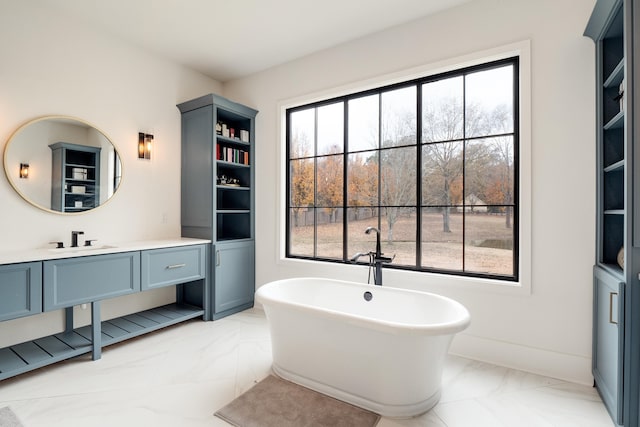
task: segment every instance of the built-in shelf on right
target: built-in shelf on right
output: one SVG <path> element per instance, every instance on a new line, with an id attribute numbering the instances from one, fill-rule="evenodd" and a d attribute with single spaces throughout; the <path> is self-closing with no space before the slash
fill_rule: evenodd
<path id="1" fill-rule="evenodd" d="M 637 354 L 627 360 L 627 344 L 632 342 L 636 349 L 639 345 L 635 331 L 632 336 L 627 334 L 631 300 L 627 288 L 635 286 L 636 277 L 632 277 L 632 272 L 638 268 L 637 248 L 633 248 L 634 212 L 631 197 L 634 191 L 632 120 L 632 94 L 626 90 L 632 87 L 633 74 L 628 67 L 632 65 L 633 28 L 626 26 L 631 22 L 635 7 L 630 0 L 597 0 L 584 34 L 595 42 L 596 74 L 596 133 L 597 221 L 595 265 L 593 269 L 593 337 L 592 370 L 595 385 L 616 426 L 621 425 L 632 427 L 638 425 L 638 378 L 630 380 L 625 373 L 630 367 L 636 372 L 640 369 Z M 639 321 L 634 321 L 631 329 L 637 330 Z M 629 395 L 625 390 L 633 390 Z"/>

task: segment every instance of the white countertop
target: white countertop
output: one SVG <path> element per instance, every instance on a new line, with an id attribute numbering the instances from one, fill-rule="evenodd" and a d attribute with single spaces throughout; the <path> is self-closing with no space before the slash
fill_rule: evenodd
<path id="1" fill-rule="evenodd" d="M 29 250 L 0 252 L 0 264 L 10 264 L 24 262 L 49 260 L 115 253 L 143 250 L 166 248 L 211 243 L 210 240 L 179 237 L 180 238 L 170 239 L 140 241 L 107 243 L 96 243 L 95 246 L 87 247 L 83 246 L 74 248 L 68 247 L 58 249 L 54 248 L 41 248 Z"/>

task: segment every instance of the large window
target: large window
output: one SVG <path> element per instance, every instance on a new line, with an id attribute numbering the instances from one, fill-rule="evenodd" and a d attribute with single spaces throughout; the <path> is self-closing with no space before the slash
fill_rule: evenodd
<path id="1" fill-rule="evenodd" d="M 516 57 L 287 109 L 286 115 L 287 149 L 287 202 L 286 257 L 346 262 L 356 253 L 372 251 L 371 238 L 363 232 L 369 225 L 381 229 L 383 253 L 396 256 L 390 268 L 396 268 L 518 281 L 518 61 Z"/>

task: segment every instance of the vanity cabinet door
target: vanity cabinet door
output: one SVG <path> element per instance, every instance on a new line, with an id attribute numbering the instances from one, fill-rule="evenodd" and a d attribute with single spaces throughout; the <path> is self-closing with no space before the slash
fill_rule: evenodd
<path id="1" fill-rule="evenodd" d="M 44 311 L 48 311 L 103 299 L 115 297 L 140 291 L 140 252 L 130 252 L 44 261 L 43 274 Z"/>
<path id="2" fill-rule="evenodd" d="M 624 326 L 624 283 L 604 269 L 596 266 L 594 270 L 594 305 L 593 372 L 595 383 L 604 403 L 616 424 L 622 424 L 623 401 L 621 397 L 623 388 L 623 377 L 621 371 L 623 364 Z"/>
<path id="3" fill-rule="evenodd" d="M 42 266 L 40 262 L 31 262 L 0 266 L 0 321 L 2 321 L 36 314 L 42 312 Z"/>
<path id="4" fill-rule="evenodd" d="M 253 303 L 255 289 L 254 268 L 254 240 L 249 241 L 221 243 L 216 243 L 214 247 L 215 278 L 214 289 L 214 318 L 222 317 L 226 312 L 235 311 L 251 307 Z"/>
<path id="5" fill-rule="evenodd" d="M 206 245 L 198 245 L 196 246 L 191 246 L 149 250 L 142 251 L 141 256 L 141 262 L 142 266 L 141 275 L 141 287 L 143 291 L 150 289 L 168 286 L 202 279 L 205 277 L 206 261 Z"/>

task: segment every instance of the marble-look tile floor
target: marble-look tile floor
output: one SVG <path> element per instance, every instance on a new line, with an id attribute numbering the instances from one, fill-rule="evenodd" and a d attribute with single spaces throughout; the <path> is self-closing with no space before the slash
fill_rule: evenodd
<path id="1" fill-rule="evenodd" d="M 213 322 L 192 321 L 105 348 L 101 361 L 91 361 L 89 356 L 84 356 L 0 382 L 0 407 L 10 406 L 26 427 L 170 426 L 174 427 L 229 426 L 225 422 L 213 416 L 214 412 L 248 389 L 270 373 L 271 347 L 267 322 L 261 310 L 250 310 Z M 449 356 L 444 372 L 442 398 L 436 407 L 423 416 L 407 420 L 381 419 L 378 427 L 570 427 L 609 427 L 613 425 L 596 391 L 592 387 L 579 385 L 456 357 Z"/>

